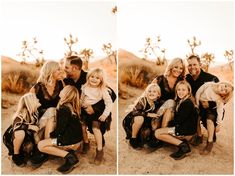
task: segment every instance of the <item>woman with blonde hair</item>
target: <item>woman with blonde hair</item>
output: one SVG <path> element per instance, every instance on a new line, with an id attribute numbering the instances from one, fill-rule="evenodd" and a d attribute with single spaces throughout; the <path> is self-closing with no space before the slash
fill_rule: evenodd
<path id="1" fill-rule="evenodd" d="M 185 64 L 182 58 L 174 58 L 169 64 L 166 69 L 164 75 L 159 75 L 151 82 L 156 83 L 160 86 L 161 90 L 161 97 L 159 101 L 161 106 L 157 113 L 158 117 L 162 117 L 162 127 L 167 127 L 169 121 L 172 120 L 174 113 L 175 100 L 174 102 L 175 94 L 175 88 L 177 83 L 185 78 Z"/>
<path id="2" fill-rule="evenodd" d="M 79 93 L 75 86 L 67 85 L 62 90 L 59 95 L 61 99 L 58 104 L 56 110 L 56 126 L 54 130 L 50 134 L 50 138 L 43 140 L 39 142 L 38 147 L 40 151 L 45 153 L 65 158 L 65 163 L 56 170 L 62 173 L 67 173 L 73 170 L 75 166 L 79 161 L 77 157 L 74 152 L 76 150 L 80 147 L 80 143 L 83 139 L 81 122 L 80 121 L 80 114 Z"/>
<path id="3" fill-rule="evenodd" d="M 40 74 L 36 84 L 31 88 L 30 92 L 35 93 L 37 98 L 38 98 L 41 105 L 38 109 L 39 113 L 39 133 L 41 137 L 43 135 L 42 139 L 43 138 L 49 138 L 49 134 L 53 129 L 55 125 L 54 119 L 55 117 L 55 107 L 56 107 L 58 103 L 60 98 L 59 95 L 60 92 L 63 88 L 63 82 L 62 84 L 63 75 L 62 70 L 59 63 L 54 61 L 47 61 L 42 67 L 40 71 Z M 48 159 L 48 156 L 43 154 L 37 150 L 36 150 L 33 155 L 31 159 L 31 162 L 33 166 L 38 167 L 45 161 Z"/>

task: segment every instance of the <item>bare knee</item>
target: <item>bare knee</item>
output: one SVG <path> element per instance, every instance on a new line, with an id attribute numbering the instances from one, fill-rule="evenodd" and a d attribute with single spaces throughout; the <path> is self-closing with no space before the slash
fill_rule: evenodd
<path id="1" fill-rule="evenodd" d="M 159 138 L 161 134 L 161 130 L 156 130 L 155 133 L 154 133 L 156 138 L 158 139 Z"/>
<path id="2" fill-rule="evenodd" d="M 23 130 L 18 130 L 14 132 L 14 139 L 24 139 L 25 135 L 25 131 Z"/>
<path id="3" fill-rule="evenodd" d="M 212 125 L 214 126 L 214 122 L 210 119 L 207 119 L 207 125 L 213 126 Z"/>
<path id="4" fill-rule="evenodd" d="M 40 140 L 37 146 L 39 150 L 39 151 L 43 152 L 45 145 L 46 147 L 44 140 L 41 141 Z"/>
<path id="5" fill-rule="evenodd" d="M 137 124 L 142 125 L 144 121 L 144 117 L 142 116 L 135 116 L 134 119 L 134 123 Z"/>

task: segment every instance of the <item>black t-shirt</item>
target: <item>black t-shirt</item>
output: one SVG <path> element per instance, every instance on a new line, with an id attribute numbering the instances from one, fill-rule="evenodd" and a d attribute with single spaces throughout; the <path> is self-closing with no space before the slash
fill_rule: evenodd
<path id="1" fill-rule="evenodd" d="M 201 70 L 200 74 L 196 80 L 194 80 L 192 76 L 189 74 L 186 75 L 186 79 L 189 84 L 191 85 L 192 91 L 193 96 L 195 96 L 196 93 L 199 88 L 206 82 L 211 82 L 211 81 L 215 82 L 219 82 L 219 79 L 215 76 L 209 73 L 205 72 L 201 69 Z"/>
<path id="2" fill-rule="evenodd" d="M 81 90 L 82 84 L 83 86 L 86 82 L 86 80 L 87 72 L 86 72 L 82 70 L 81 71 L 80 77 L 75 83 L 74 80 L 71 78 L 65 78 L 64 81 L 65 85 L 72 85 L 76 87 L 78 89 L 79 93 L 80 94 L 81 94 Z"/>

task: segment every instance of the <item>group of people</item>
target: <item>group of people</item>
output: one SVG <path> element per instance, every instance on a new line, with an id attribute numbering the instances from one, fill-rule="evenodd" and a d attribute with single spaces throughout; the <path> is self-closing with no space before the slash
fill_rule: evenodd
<path id="1" fill-rule="evenodd" d="M 93 162 L 98 165 L 102 162 L 104 153 L 103 148 L 105 145 L 104 133 L 110 129 L 112 105 L 116 97 L 115 93 L 107 84 L 104 70 L 100 68 L 94 68 L 87 73 L 82 68 L 82 60 L 77 56 L 71 56 L 64 59 L 63 64 L 53 61 L 46 62 L 41 69 L 39 77 L 36 84 L 30 89 L 29 93 L 27 93 L 20 98 L 17 110 L 14 115 L 12 124 L 3 135 L 3 141 L 7 147 L 14 163 L 18 166 L 24 166 L 29 159 L 33 167 L 40 167 L 44 162 L 48 160 L 48 156 L 52 155 L 64 158 L 65 161 L 57 170 L 62 173 L 69 173 L 78 164 L 79 160 L 76 151 L 83 146 L 82 153 L 86 154 L 90 147 L 87 129 L 94 135 L 96 146 L 96 154 Z"/>
<path id="2" fill-rule="evenodd" d="M 183 59 L 179 58 L 173 59 L 166 69 L 165 73 L 156 77 L 147 87 L 142 95 L 136 101 L 132 110 L 126 116 L 123 121 L 123 127 L 126 133 L 126 139 L 128 139 L 131 146 L 136 149 L 141 147 L 145 144 L 152 148 L 158 149 L 158 148 L 162 147 L 164 142 L 178 146 L 178 150 L 169 156 L 177 160 L 184 158 L 191 150 L 189 143 L 196 146 L 203 143 L 203 139 L 201 127 L 201 122 L 208 132 L 206 145 L 200 153 L 205 155 L 210 153 L 213 147 L 213 143 L 216 142 L 216 134 L 221 129 L 224 116 L 224 106 L 232 97 L 234 88 L 232 84 L 226 81 L 221 81 L 215 76 L 202 70 L 200 57 L 193 55 L 187 58 L 188 65 L 187 67 L 188 73 L 186 76 L 186 67 Z"/>

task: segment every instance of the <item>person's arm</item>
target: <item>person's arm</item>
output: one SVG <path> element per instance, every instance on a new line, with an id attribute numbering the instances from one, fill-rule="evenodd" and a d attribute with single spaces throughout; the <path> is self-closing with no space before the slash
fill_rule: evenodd
<path id="1" fill-rule="evenodd" d="M 109 115 L 112 110 L 113 103 L 107 88 L 106 88 L 102 91 L 103 95 L 103 98 L 105 106 L 104 112 L 103 113 L 99 118 L 99 120 L 104 121 Z"/>
<path id="2" fill-rule="evenodd" d="M 206 84 L 203 84 L 197 91 L 195 96 L 196 102 L 196 104 L 199 108 L 200 99 L 206 87 Z"/>

